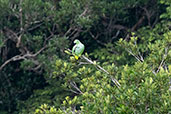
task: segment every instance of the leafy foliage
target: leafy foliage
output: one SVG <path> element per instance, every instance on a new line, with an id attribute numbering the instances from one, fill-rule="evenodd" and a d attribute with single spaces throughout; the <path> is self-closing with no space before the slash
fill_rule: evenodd
<path id="1" fill-rule="evenodd" d="M 57 60 L 55 67 L 56 71 L 54 73 L 54 77 L 59 76 L 64 78 L 65 85 L 69 85 L 67 89 L 78 91 L 77 95 L 74 97 L 66 97 L 61 107 L 56 113 L 64 113 L 71 112 L 78 113 L 76 112 L 83 113 L 143 113 L 169 113 L 170 107 L 170 103 L 171 103 L 169 99 L 170 95 L 169 89 L 169 85 L 170 65 L 169 63 L 170 59 L 170 51 L 166 52 L 166 50 L 162 51 L 164 47 L 165 49 L 171 43 L 169 38 L 170 32 L 165 31 L 167 32 L 159 36 L 164 38 L 162 40 L 157 39 L 152 43 L 148 42 L 143 44 L 147 46 L 142 46 L 141 47 L 142 43 L 137 43 L 138 37 L 131 37 L 130 42 L 120 40 L 117 44 L 126 49 L 131 50 L 127 52 L 126 51 L 122 53 L 128 53 L 131 51 L 133 53 L 129 53 L 135 57 L 139 60 L 132 65 L 128 65 L 118 66 L 121 68 L 117 68 L 115 65 L 111 65 L 109 61 L 103 64 L 102 64 L 113 76 L 118 77 L 121 85 L 119 89 L 115 86 L 108 76 L 94 67 L 88 65 L 88 66 L 82 65 L 84 66 L 76 65 L 75 67 L 75 63 L 70 63 L 64 62 L 62 65 L 62 60 Z M 147 56 L 141 59 L 139 54 L 140 50 L 144 50 L 143 53 L 148 52 Z M 165 61 L 164 65 L 160 66 L 162 59 Z M 72 86 L 72 83 L 68 83 L 72 81 L 76 82 L 75 86 Z M 169 66 L 169 68 L 164 69 L 163 66 Z M 165 58 L 161 58 L 162 55 L 166 56 Z M 108 58 L 113 58 L 113 56 L 108 56 Z M 98 53 L 105 54 L 102 51 Z M 156 48 L 151 48 L 152 45 Z M 38 112 L 39 108 L 35 111 Z M 156 59 L 152 57 L 156 56 Z M 161 69 L 158 71 L 159 67 Z M 48 112 L 48 110 L 44 112 Z M 163 43 L 159 42 L 162 41 Z M 121 69 L 123 70 L 116 70 Z"/>

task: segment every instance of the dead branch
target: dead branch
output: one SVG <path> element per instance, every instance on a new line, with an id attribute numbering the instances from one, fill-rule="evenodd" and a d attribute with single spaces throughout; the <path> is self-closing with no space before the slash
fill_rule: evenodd
<path id="1" fill-rule="evenodd" d="M 17 55 L 9 59 L 3 63 L 0 67 L 0 71 L 8 64 L 13 61 L 23 60 L 28 58 L 32 58 L 36 56 L 42 52 L 46 47 L 41 48 L 38 52 L 37 52 L 34 54 L 30 54 L 28 51 L 26 54 L 22 55 Z"/>

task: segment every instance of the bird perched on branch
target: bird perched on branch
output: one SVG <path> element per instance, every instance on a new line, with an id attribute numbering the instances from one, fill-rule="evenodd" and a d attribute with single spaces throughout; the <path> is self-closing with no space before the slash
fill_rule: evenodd
<path id="1" fill-rule="evenodd" d="M 74 41 L 75 44 L 72 49 L 72 54 L 74 55 L 75 59 L 77 59 L 78 61 L 78 59 L 82 54 L 83 53 L 85 48 L 84 44 L 83 44 L 77 39 L 75 40 Z"/>

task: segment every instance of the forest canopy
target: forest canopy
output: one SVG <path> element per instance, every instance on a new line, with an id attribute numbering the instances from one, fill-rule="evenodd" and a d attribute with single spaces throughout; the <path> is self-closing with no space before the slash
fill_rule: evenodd
<path id="1" fill-rule="evenodd" d="M 0 114 L 66 114 L 70 113 L 75 114 L 167 114 L 171 113 L 171 76 L 171 0 L 80 0 L 0 0 L 0 92 Z M 70 51 L 74 45 L 75 38 L 83 43 L 85 47 L 84 53 L 76 60 Z"/>

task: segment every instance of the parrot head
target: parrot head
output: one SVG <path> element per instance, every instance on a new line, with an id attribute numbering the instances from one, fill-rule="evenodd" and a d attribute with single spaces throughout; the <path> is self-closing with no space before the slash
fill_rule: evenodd
<path id="1" fill-rule="evenodd" d="M 76 40 L 75 38 L 74 43 L 79 44 L 80 42 L 77 38 Z"/>

